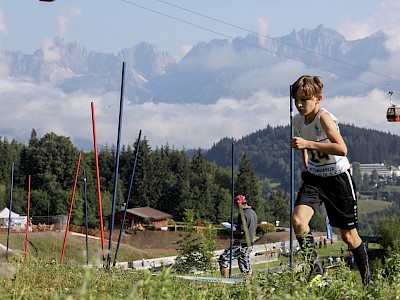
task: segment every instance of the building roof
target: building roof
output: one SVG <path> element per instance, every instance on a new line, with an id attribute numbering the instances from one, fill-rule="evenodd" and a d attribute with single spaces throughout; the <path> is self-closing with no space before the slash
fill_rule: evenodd
<path id="1" fill-rule="evenodd" d="M 127 209 L 127 213 L 128 212 L 134 215 L 144 218 L 148 218 L 154 220 L 161 220 L 169 218 L 173 218 L 173 216 L 171 215 L 158 210 L 154 209 L 150 207 L 138 207 L 140 208 L 135 208 Z"/>

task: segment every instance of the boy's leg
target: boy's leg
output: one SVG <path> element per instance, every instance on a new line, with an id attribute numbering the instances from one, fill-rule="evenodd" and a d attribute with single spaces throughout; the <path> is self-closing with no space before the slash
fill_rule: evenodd
<path id="1" fill-rule="evenodd" d="M 309 222 L 314 214 L 314 209 L 306 205 L 299 205 L 295 207 L 292 219 L 292 224 L 298 241 L 301 248 L 305 252 L 306 256 L 306 260 L 312 264 L 312 268 L 311 273 L 314 275 L 320 274 L 321 275 L 323 274 L 323 270 L 321 265 L 318 259 L 318 256 L 315 247 L 315 242 L 310 230 L 309 226 Z"/>
<path id="2" fill-rule="evenodd" d="M 305 257 L 307 262 L 308 261 L 311 265 L 311 275 L 316 275 L 318 274 L 323 275 L 323 269 L 318 257 L 317 251 L 316 251 L 314 239 L 311 232 L 307 232 L 300 235 L 296 235 L 296 237 L 298 241 L 301 246 L 301 248 L 305 253 Z"/>
<path id="3" fill-rule="evenodd" d="M 309 224 L 310 221 L 314 213 L 314 212 L 313 208 L 307 205 L 296 205 L 294 209 L 292 219 L 292 223 L 294 231 L 296 235 L 296 236 L 310 231 Z"/>
<path id="4" fill-rule="evenodd" d="M 370 274 L 368 256 L 367 252 L 365 248 L 364 244 L 358 234 L 356 229 L 347 230 L 341 229 L 342 238 L 350 248 L 353 254 L 356 263 L 360 273 L 362 281 L 364 285 L 368 285 L 370 282 Z"/>

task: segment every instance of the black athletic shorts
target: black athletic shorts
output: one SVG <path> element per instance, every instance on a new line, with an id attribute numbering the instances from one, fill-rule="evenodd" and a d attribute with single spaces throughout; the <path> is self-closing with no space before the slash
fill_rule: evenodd
<path id="1" fill-rule="evenodd" d="M 296 199 L 295 206 L 300 205 L 307 205 L 313 208 L 314 210 L 324 202 L 331 226 L 347 230 L 356 228 L 358 223 L 357 204 L 357 200 L 355 186 L 353 179 L 349 171 L 334 176 L 324 177 L 314 175 L 306 171 L 304 171 L 301 175 L 303 182 Z"/>

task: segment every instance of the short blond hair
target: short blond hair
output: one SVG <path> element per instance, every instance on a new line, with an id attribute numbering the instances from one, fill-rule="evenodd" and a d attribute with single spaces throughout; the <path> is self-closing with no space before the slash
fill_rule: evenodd
<path id="1" fill-rule="evenodd" d="M 310 97 L 318 95 L 322 93 L 323 85 L 323 84 L 319 77 L 318 76 L 302 75 L 292 86 L 292 95 L 296 100 L 299 95 L 301 95 L 306 97 Z"/>

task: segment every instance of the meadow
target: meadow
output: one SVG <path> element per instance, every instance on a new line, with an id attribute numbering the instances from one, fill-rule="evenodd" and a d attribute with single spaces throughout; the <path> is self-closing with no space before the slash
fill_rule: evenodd
<path id="1" fill-rule="evenodd" d="M 392 203 L 387 201 L 379 200 L 358 200 L 358 207 L 359 213 L 360 215 L 377 212 L 382 211 L 386 209 L 392 205 Z"/>
<path id="2" fill-rule="evenodd" d="M 255 275 L 241 284 L 228 284 L 189 280 L 176 278 L 172 269 L 164 268 L 160 273 L 112 267 L 104 268 L 100 260 L 92 257 L 89 268 L 85 263 L 85 246 L 84 239 L 78 238 L 69 239 L 64 263 L 59 263 L 62 241 L 50 235 L 46 237 L 32 236 L 32 243 L 37 248 L 37 252 L 31 248 L 27 260 L 21 252 L 10 256 L 7 261 L 3 256 L 0 268 L 0 299 L 161 299 L 205 299 L 209 300 L 218 299 L 369 299 L 400 299 L 400 254 L 394 251 L 384 259 L 371 262 L 374 278 L 374 285 L 366 287 L 362 285 L 357 271 L 352 271 L 342 263 L 328 270 L 321 280 L 315 281 L 308 277 L 309 271 L 305 264 L 302 269 L 295 268 L 292 272 L 287 266 L 287 258 L 283 258 L 274 264 L 282 264 L 284 268 L 281 273 L 269 274 L 268 269 L 274 265 L 268 264 L 255 265 Z M 330 255 L 335 256 L 340 255 L 341 242 L 318 249 L 322 259 Z M 120 249 L 121 261 L 142 257 L 143 253 L 137 253 L 135 249 L 125 246 Z M 24 245 L 22 235 L 11 236 L 10 242 L 14 249 L 22 250 Z M 218 276 L 218 272 L 214 271 L 200 276 Z M 91 257 L 102 256 L 93 249 Z M 0 238 L 1 243 L 6 242 L 3 234 Z M 302 260 L 296 257 L 295 265 Z M 379 244 L 369 246 L 379 248 Z M 238 272 L 234 269 L 234 277 Z M 93 243 L 100 242 L 94 239 Z"/>

